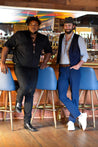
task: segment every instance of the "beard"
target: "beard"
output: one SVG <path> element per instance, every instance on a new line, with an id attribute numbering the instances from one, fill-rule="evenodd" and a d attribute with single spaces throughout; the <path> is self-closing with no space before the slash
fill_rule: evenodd
<path id="1" fill-rule="evenodd" d="M 66 34 L 70 34 L 73 30 L 73 29 L 67 31 L 66 29 L 65 32 Z"/>

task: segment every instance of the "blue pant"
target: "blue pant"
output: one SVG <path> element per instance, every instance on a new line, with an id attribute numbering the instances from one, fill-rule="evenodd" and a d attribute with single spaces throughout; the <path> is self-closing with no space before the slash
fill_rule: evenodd
<path id="1" fill-rule="evenodd" d="M 69 121 L 75 122 L 77 117 L 80 115 L 79 108 L 78 110 L 79 100 L 79 92 L 80 76 L 80 70 L 70 69 L 70 67 L 60 67 L 59 70 L 58 88 L 59 97 L 60 99 L 67 108 L 69 111 L 70 112 Z M 67 92 L 69 85 L 70 83 L 71 95 L 72 100 L 70 100 L 67 96 Z"/>
<path id="2" fill-rule="evenodd" d="M 24 96 L 25 96 L 24 109 L 24 123 L 28 123 L 30 122 L 32 109 L 33 103 L 33 94 L 34 94 L 37 82 L 38 74 L 38 68 L 32 68 L 24 67 L 19 65 L 15 65 L 15 72 L 17 79 L 19 83 L 19 88 L 17 92 L 17 102 L 22 103 L 23 97 Z"/>

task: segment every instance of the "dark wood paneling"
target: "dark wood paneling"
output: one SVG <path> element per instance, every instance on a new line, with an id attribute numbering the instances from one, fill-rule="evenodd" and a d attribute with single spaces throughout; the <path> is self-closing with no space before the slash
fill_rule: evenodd
<path id="1" fill-rule="evenodd" d="M 0 0 L 0 5 L 11 6 L 25 7 L 40 8 L 56 9 L 69 10 L 76 10 L 91 11 L 97 11 L 98 13 L 98 0 L 85 0 L 87 1 L 83 0 L 79 1 L 80 0 L 60 0 L 62 1 L 56 0 L 36 0 L 36 3 L 35 0 L 14 0 L 16 1 L 10 0 Z"/>

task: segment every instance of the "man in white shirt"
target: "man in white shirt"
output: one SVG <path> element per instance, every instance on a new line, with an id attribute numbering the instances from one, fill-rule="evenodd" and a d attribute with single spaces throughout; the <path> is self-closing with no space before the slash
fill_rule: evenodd
<path id="1" fill-rule="evenodd" d="M 87 126 L 87 114 L 85 113 L 80 113 L 79 108 L 78 110 L 79 98 L 79 93 L 80 75 L 80 70 L 79 70 L 83 63 L 87 61 L 88 55 L 85 43 L 82 37 L 74 33 L 73 31 L 75 27 L 74 21 L 72 17 L 67 17 L 69 18 L 65 18 L 64 25 L 64 27 L 65 33 L 60 35 L 59 42 L 58 54 L 57 59 L 57 63 L 59 63 L 59 72 L 58 87 L 59 97 L 61 101 L 62 101 L 69 111 L 70 112 L 69 121 L 67 124 L 68 126 L 68 130 L 75 130 L 75 126 L 74 124 L 77 118 L 78 118 L 80 124 L 83 130 L 85 130 Z M 67 92 L 69 85 L 70 84 L 72 100 L 70 100 L 67 96 Z"/>

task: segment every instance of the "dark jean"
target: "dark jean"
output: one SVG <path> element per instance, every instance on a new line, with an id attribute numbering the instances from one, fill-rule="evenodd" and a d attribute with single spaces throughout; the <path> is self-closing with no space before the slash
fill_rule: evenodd
<path id="1" fill-rule="evenodd" d="M 20 103 L 22 103 L 23 97 L 24 96 L 25 96 L 24 107 L 24 123 L 29 123 L 31 119 L 31 115 L 33 103 L 33 95 L 35 91 L 36 86 L 38 77 L 38 68 L 32 68 L 24 67 L 19 65 L 15 65 L 15 72 L 17 79 L 19 83 L 19 89 L 17 91 L 17 99 L 16 101 Z"/>
<path id="2" fill-rule="evenodd" d="M 67 108 L 69 111 L 70 112 L 69 121 L 75 122 L 77 117 L 80 115 L 79 108 L 78 110 L 79 100 L 79 92 L 80 76 L 80 70 L 70 69 L 70 67 L 60 67 L 59 72 L 58 86 L 58 90 L 59 96 L 60 99 Z M 69 85 L 70 83 L 71 95 L 72 100 L 70 100 L 67 96 L 67 92 Z"/>

